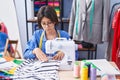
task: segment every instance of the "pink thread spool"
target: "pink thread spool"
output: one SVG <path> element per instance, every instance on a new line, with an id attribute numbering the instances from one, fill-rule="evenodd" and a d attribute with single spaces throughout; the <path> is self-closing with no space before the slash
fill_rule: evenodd
<path id="1" fill-rule="evenodd" d="M 76 61 L 74 65 L 73 74 L 73 75 L 75 78 L 79 78 L 80 76 L 80 65 L 78 61 Z"/>

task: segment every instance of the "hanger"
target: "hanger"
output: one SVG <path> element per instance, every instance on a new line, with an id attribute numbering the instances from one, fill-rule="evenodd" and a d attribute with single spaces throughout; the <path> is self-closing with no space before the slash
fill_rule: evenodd
<path id="1" fill-rule="evenodd" d="M 113 4 L 112 8 L 111 9 L 110 15 L 109 24 L 111 21 L 111 15 L 114 9 L 114 7 L 120 4 L 120 2 Z"/>
<path id="2" fill-rule="evenodd" d="M 120 7 L 119 6 L 118 11 L 120 11 Z"/>

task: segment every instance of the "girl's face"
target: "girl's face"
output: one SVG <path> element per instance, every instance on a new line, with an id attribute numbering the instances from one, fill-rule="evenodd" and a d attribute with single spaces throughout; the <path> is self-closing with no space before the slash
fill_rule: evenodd
<path id="1" fill-rule="evenodd" d="M 55 29 L 55 23 L 50 20 L 49 18 L 43 17 L 41 21 L 42 28 L 46 31 L 49 31 Z"/>

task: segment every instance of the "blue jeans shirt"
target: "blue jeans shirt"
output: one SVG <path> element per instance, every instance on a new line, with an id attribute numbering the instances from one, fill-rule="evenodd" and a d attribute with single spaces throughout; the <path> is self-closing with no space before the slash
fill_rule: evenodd
<path id="1" fill-rule="evenodd" d="M 6 39 L 7 41 L 8 35 L 6 33 L 0 32 L 0 52 L 3 52 L 6 44 Z M 7 47 L 10 48 L 10 45 Z"/>
<path id="2" fill-rule="evenodd" d="M 31 39 L 27 42 L 27 45 L 25 50 L 23 54 L 23 57 L 26 59 L 36 59 L 35 53 L 34 55 L 32 52 L 35 48 L 39 48 L 39 45 L 42 32 L 46 33 L 43 31 L 45 30 L 39 29 L 41 30 L 36 30 L 33 35 Z M 69 34 L 65 31 L 61 30 L 58 30 L 59 33 L 61 38 L 65 38 L 69 39 L 70 38 Z M 42 42 L 42 46 L 41 50 L 46 54 L 45 44 L 47 40 L 46 38 L 46 34 L 45 36 L 44 34 Z M 54 53 L 54 55 L 55 55 L 55 54 Z"/>

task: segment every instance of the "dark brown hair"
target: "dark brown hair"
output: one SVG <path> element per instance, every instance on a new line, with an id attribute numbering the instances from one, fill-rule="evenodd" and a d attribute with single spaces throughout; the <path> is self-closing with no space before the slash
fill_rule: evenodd
<path id="1" fill-rule="evenodd" d="M 58 18 L 54 8 L 50 6 L 46 5 L 48 6 L 42 6 L 39 10 L 37 14 L 37 16 L 39 28 L 42 28 L 41 23 L 42 18 L 45 17 L 49 19 L 53 22 L 55 22 L 55 25 L 59 24 L 58 23 Z"/>

